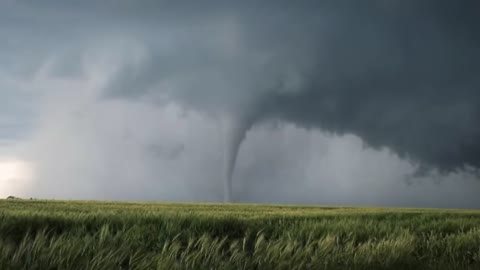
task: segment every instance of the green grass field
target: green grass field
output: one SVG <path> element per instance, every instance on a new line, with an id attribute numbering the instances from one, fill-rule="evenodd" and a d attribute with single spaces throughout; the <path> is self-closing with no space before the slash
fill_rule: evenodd
<path id="1" fill-rule="evenodd" d="M 421 269 L 480 269 L 480 211 L 452 210 L 289 206 L 149 203 L 57 201 L 0 200 L 0 269 L 199 269 Z"/>

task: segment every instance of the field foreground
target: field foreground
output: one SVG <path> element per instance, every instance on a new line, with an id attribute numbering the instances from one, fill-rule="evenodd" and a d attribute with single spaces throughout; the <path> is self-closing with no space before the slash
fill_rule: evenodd
<path id="1" fill-rule="evenodd" d="M 245 205 L 136 203 L 61 201 L 0 200 L 0 269 L 227 269 L 455 269 L 480 269 L 480 211 L 452 210 L 290 206 Z"/>

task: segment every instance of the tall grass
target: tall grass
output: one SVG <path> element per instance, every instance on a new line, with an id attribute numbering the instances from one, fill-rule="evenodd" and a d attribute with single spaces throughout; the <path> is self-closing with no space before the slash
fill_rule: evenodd
<path id="1" fill-rule="evenodd" d="M 411 209 L 306 207 L 283 206 L 244 205 L 136 203 L 40 201 L 0 201 L 0 269 L 334 269 L 480 269 L 480 211 Z"/>

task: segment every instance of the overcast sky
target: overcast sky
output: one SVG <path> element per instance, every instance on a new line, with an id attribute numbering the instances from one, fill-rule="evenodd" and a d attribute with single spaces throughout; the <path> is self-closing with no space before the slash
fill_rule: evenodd
<path id="1" fill-rule="evenodd" d="M 139 1 L 129 0 L 115 1 L 5 0 L 0 2 L 0 197 L 11 195 L 40 198 L 179 201 L 223 201 L 225 179 L 232 175 L 232 200 L 239 202 L 291 203 L 334 205 L 365 205 L 470 208 L 480 208 L 480 124 L 480 25 L 478 1 L 414 0 L 326 1 Z"/>

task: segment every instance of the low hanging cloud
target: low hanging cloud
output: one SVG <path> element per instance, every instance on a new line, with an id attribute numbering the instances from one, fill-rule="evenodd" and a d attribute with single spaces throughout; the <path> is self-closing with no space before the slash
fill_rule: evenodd
<path id="1" fill-rule="evenodd" d="M 368 145 L 375 148 L 387 147 L 402 157 L 416 162 L 423 168 L 449 172 L 480 166 L 479 119 L 480 97 L 478 93 L 480 64 L 480 35 L 477 30 L 476 2 L 471 1 L 455 3 L 444 1 L 372 1 L 367 3 L 284 3 L 262 2 L 259 7 L 247 4 L 210 12 L 201 10 L 192 21 L 177 20 L 181 27 L 175 28 L 176 19 L 172 19 L 174 27 L 170 31 L 170 46 L 155 46 L 155 38 L 145 49 L 142 56 L 123 67 L 108 88 L 108 94 L 129 97 L 145 96 L 172 99 L 186 106 L 210 113 L 233 115 L 238 139 L 233 139 L 234 145 L 254 123 L 267 119 L 286 121 L 305 128 L 316 128 L 336 134 L 353 134 L 358 136 Z"/>

